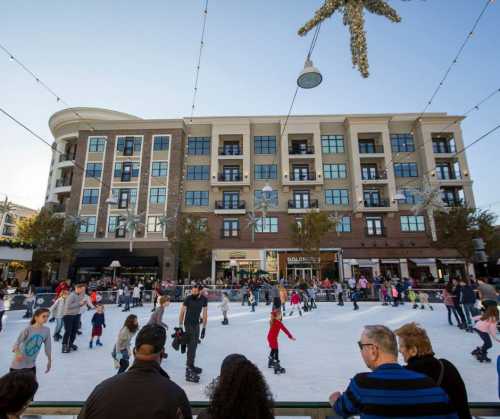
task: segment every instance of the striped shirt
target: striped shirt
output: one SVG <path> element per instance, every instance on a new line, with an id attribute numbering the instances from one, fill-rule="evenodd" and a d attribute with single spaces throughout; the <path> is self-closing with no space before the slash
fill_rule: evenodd
<path id="1" fill-rule="evenodd" d="M 451 406 L 444 390 L 436 386 L 432 379 L 422 374 L 408 370 L 397 364 L 383 364 L 372 372 L 357 374 L 351 381 L 348 388 L 335 403 L 333 408 L 336 414 L 345 418 L 355 415 L 360 415 L 361 419 L 376 419 L 389 417 L 411 419 L 409 418 L 459 419 Z"/>

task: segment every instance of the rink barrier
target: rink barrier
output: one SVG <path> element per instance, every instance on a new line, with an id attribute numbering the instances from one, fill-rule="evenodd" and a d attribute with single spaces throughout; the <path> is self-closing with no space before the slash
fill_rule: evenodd
<path id="1" fill-rule="evenodd" d="M 313 419 L 332 419 L 337 416 L 332 415 L 332 410 L 328 402 L 275 402 L 275 417 L 286 416 L 291 417 L 304 416 Z M 26 411 L 24 415 L 35 415 L 42 419 L 51 416 L 64 416 L 76 418 L 83 406 L 83 402 L 33 402 Z M 476 418 L 500 417 L 500 403 L 492 402 L 473 402 L 469 404 L 472 416 Z M 191 402 L 192 413 L 196 415 L 208 407 L 208 402 Z"/>
<path id="2" fill-rule="evenodd" d="M 206 294 L 209 302 L 218 302 L 222 301 L 222 293 L 227 292 L 230 302 L 242 302 L 242 289 L 229 288 L 231 289 L 215 286 L 206 286 Z M 6 294 L 6 310 L 21 310 L 26 309 L 26 296 L 23 294 Z M 191 286 L 177 286 L 165 289 L 165 295 L 170 296 L 171 301 L 178 302 L 182 301 L 191 292 Z M 51 306 L 55 297 L 55 293 L 41 293 L 36 295 L 35 308 L 47 308 Z M 316 302 L 337 302 L 334 290 L 319 289 L 316 293 Z M 442 302 L 442 291 L 439 289 L 413 289 L 417 292 L 424 291 L 429 295 L 429 302 L 434 303 L 438 303 Z M 101 295 L 101 304 L 113 304 L 117 303 L 117 291 L 103 291 L 98 293 Z M 153 291 L 147 290 L 143 292 L 143 303 L 151 303 Z M 378 299 L 372 298 L 370 290 L 367 290 L 367 298 L 360 299 L 360 302 L 367 301 L 379 301 Z M 259 289 L 259 303 L 265 302 L 265 290 Z M 344 295 L 344 300 L 349 301 L 348 295 L 350 290 L 345 290 Z M 292 288 L 288 289 L 289 294 Z"/>

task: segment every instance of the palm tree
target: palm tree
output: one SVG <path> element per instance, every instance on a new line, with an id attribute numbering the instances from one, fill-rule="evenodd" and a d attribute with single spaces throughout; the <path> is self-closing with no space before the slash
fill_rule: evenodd
<path id="1" fill-rule="evenodd" d="M 323 5 L 315 12 L 315 16 L 299 29 L 298 34 L 302 36 L 306 35 L 309 31 L 331 16 L 337 11 L 343 14 L 343 21 L 344 25 L 349 27 L 351 38 L 350 42 L 353 67 L 357 67 L 361 74 L 365 78 L 369 76 L 369 67 L 367 53 L 367 44 L 364 17 L 364 8 L 371 13 L 384 16 L 393 22 L 399 23 L 401 19 L 396 10 L 391 7 L 385 0 L 325 0 Z"/>
<path id="2" fill-rule="evenodd" d="M 138 227 L 144 226 L 144 221 L 145 213 L 137 214 L 130 212 L 127 208 L 127 212 L 125 217 L 123 217 L 118 225 L 117 229 L 124 228 L 128 232 L 129 238 L 129 251 L 132 252 L 133 250 L 133 240 L 135 232 L 140 228 Z"/>
<path id="3" fill-rule="evenodd" d="M 439 187 L 431 187 L 430 184 L 426 184 L 423 191 L 415 191 L 415 197 L 418 203 L 413 206 L 411 211 L 416 215 L 426 211 L 431 231 L 432 240 L 436 243 L 437 239 L 436 226 L 434 216 L 434 212 L 441 212 L 448 213 L 449 209 L 443 201 L 441 195 L 441 191 Z"/>

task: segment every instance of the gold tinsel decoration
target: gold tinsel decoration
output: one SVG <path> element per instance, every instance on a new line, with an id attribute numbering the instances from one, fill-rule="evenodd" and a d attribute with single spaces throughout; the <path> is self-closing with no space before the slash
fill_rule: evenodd
<path id="1" fill-rule="evenodd" d="M 369 76 L 369 66 L 368 61 L 366 33 L 364 29 L 365 24 L 364 17 L 364 9 L 366 8 L 369 12 L 383 16 L 394 22 L 400 22 L 401 19 L 397 12 L 384 0 L 325 0 L 324 4 L 316 11 L 315 16 L 299 29 L 298 34 L 302 36 L 306 35 L 310 30 L 314 28 L 320 23 L 333 15 L 337 11 L 343 14 L 343 24 L 349 27 L 350 35 L 350 41 L 353 67 L 357 67 L 361 74 L 365 78 Z"/>

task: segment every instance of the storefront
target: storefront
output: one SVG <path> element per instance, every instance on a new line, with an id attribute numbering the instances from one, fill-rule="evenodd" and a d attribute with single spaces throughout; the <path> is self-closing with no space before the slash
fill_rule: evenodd
<path id="1" fill-rule="evenodd" d="M 433 258 L 413 258 L 409 259 L 408 267 L 409 275 L 416 280 L 422 282 L 431 282 L 436 281 L 438 277 L 438 273 L 436 265 L 436 260 Z"/>
<path id="2" fill-rule="evenodd" d="M 438 259 L 437 266 L 438 278 L 447 281 L 454 278 L 457 279 L 463 279 L 467 278 L 466 271 L 466 265 L 464 260 L 456 259 L 446 259 Z"/>
<path id="3" fill-rule="evenodd" d="M 265 250 L 257 249 L 214 249 L 212 252 L 212 273 L 211 278 L 216 281 L 221 281 L 225 283 L 239 283 L 239 281 L 258 276 L 267 272 L 265 269 L 265 264 L 266 254 Z"/>
<path id="4" fill-rule="evenodd" d="M 399 259 L 380 259 L 380 273 L 383 277 L 388 279 L 397 278 L 402 278 L 401 269 L 401 263 Z"/>
<path id="5" fill-rule="evenodd" d="M 305 254 L 299 250 L 291 249 L 278 249 L 279 278 L 287 278 L 288 283 L 295 283 L 302 280 L 309 281 L 314 278 L 321 280 L 325 278 L 333 279 L 337 280 L 342 277 L 339 261 L 340 260 L 338 250 L 333 250 L 327 249 L 321 250 L 319 258 Z"/>
<path id="6" fill-rule="evenodd" d="M 380 274 L 379 259 L 344 259 L 344 266 L 349 266 L 345 271 L 345 278 L 358 278 L 363 276 L 367 279 L 371 280 L 372 279 Z"/>

